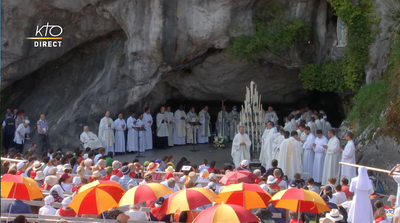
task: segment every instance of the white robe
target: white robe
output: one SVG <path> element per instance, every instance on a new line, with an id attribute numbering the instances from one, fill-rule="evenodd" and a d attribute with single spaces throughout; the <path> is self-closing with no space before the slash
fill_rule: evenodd
<path id="1" fill-rule="evenodd" d="M 129 152 L 136 151 L 134 152 L 138 151 L 138 134 L 137 130 L 133 128 L 135 125 L 136 119 L 132 117 L 129 117 L 127 120 L 127 127 L 128 131 L 127 138 L 127 151 Z"/>
<path id="2" fill-rule="evenodd" d="M 322 125 L 319 119 L 317 119 L 315 120 L 316 130 L 321 130 L 322 132 Z"/>
<path id="3" fill-rule="evenodd" d="M 359 177 L 351 179 L 351 182 L 350 186 L 349 191 L 354 193 L 354 197 L 349 210 L 348 215 L 348 220 L 346 221 L 353 223 L 362 223 L 367 222 L 365 223 L 373 222 L 373 212 L 369 196 L 374 192 L 371 184 L 370 189 L 366 190 L 360 190 L 356 188 L 357 182 Z"/>
<path id="4" fill-rule="evenodd" d="M 314 149 L 313 144 L 315 140 L 315 136 L 310 132 L 310 134 L 308 135 L 306 140 L 303 145 L 304 152 L 303 155 L 303 172 L 309 173 L 312 177 L 313 173 L 314 155 Z"/>
<path id="5" fill-rule="evenodd" d="M 325 120 L 326 119 L 320 119 L 321 124 L 322 128 L 323 129 L 321 129 L 324 136 L 327 137 L 329 137 L 327 135 L 328 129 L 327 128 L 327 124 Z"/>
<path id="6" fill-rule="evenodd" d="M 287 175 L 288 179 L 293 179 L 295 173 L 299 173 L 303 170 L 301 162 L 302 162 L 301 153 L 302 150 L 301 143 L 291 136 L 290 138 L 283 140 L 279 147 L 280 151 L 278 159 L 278 163 L 283 172 Z"/>
<path id="7" fill-rule="evenodd" d="M 290 122 L 285 123 L 284 130 L 289 132 L 291 135 L 291 133 L 294 129 L 294 128 L 293 124 L 289 121 Z"/>
<path id="8" fill-rule="evenodd" d="M 158 113 L 156 117 L 157 127 L 156 135 L 159 137 L 168 137 L 168 122 L 163 119 L 166 118 L 167 118 L 165 114 L 166 113 Z"/>
<path id="9" fill-rule="evenodd" d="M 153 123 L 153 119 L 151 115 L 151 114 L 144 113 L 143 115 L 143 119 L 145 126 L 146 131 L 144 131 L 145 143 L 145 150 L 149 150 L 153 149 L 152 129 L 151 127 Z M 147 122 L 150 121 L 150 123 Z"/>
<path id="10" fill-rule="evenodd" d="M 229 132 L 230 140 L 233 140 L 234 136 L 238 133 L 238 126 L 237 126 L 239 123 L 239 112 L 232 110 L 229 114 Z"/>
<path id="11" fill-rule="evenodd" d="M 267 111 L 266 113 L 265 111 L 264 122 L 267 123 L 269 121 L 273 122 L 276 125 L 277 124 L 279 119 L 275 111 L 270 111 L 272 112 Z"/>
<path id="12" fill-rule="evenodd" d="M 196 125 L 191 125 L 190 122 L 199 122 L 199 119 L 196 113 L 194 112 L 188 112 L 186 116 L 186 120 L 187 136 L 187 143 L 196 144 L 197 144 L 197 132 L 198 126 Z"/>
<path id="13" fill-rule="evenodd" d="M 126 123 L 124 119 L 117 119 L 114 121 L 115 129 L 115 152 L 125 152 L 125 137 Z"/>
<path id="14" fill-rule="evenodd" d="M 200 128 L 198 132 L 198 143 L 209 143 L 210 131 L 210 116 L 208 112 L 204 111 L 204 108 L 203 110 L 199 112 L 199 121 L 201 124 L 199 128 Z"/>
<path id="15" fill-rule="evenodd" d="M 324 185 L 328 184 L 328 179 L 331 177 L 338 177 L 340 157 L 340 143 L 339 139 L 335 136 L 330 139 L 329 139 L 326 151 L 322 181 L 321 184 Z"/>
<path id="16" fill-rule="evenodd" d="M 314 134 L 312 135 L 318 135 L 316 134 L 317 128 L 317 127 L 315 123 L 310 121 L 307 123 L 308 128 L 309 126 L 310 128 L 310 132 Z"/>
<path id="17" fill-rule="evenodd" d="M 229 133 L 228 122 L 229 124 L 229 116 L 227 111 L 220 111 L 218 114 L 216 126 L 216 129 L 218 133 L 218 136 L 221 136 L 225 138 L 226 139 L 228 139 Z"/>
<path id="18" fill-rule="evenodd" d="M 327 131 L 331 130 L 332 128 L 331 124 L 327 121 L 326 122 L 326 127 Z"/>
<path id="19" fill-rule="evenodd" d="M 174 122 L 175 124 L 174 114 L 171 112 L 165 111 L 165 115 L 167 118 L 168 125 L 167 123 L 168 131 L 168 146 L 172 146 L 174 145 L 173 140 Z M 170 123 L 171 122 L 173 123 Z"/>
<path id="20" fill-rule="evenodd" d="M 137 149 L 141 152 L 144 152 L 146 148 L 146 137 L 145 132 L 147 131 L 139 131 L 139 144 L 138 142 L 139 148 Z M 144 121 L 140 119 L 137 119 L 137 123 L 136 121 L 135 127 L 143 127 L 141 126 L 145 125 Z"/>
<path id="21" fill-rule="evenodd" d="M 285 140 L 285 136 L 278 133 L 276 138 L 275 139 L 273 143 L 274 153 L 274 159 L 278 159 L 280 151 L 279 148 L 280 144 Z"/>
<path id="22" fill-rule="evenodd" d="M 314 147 L 315 157 L 314 155 L 313 172 L 312 177 L 314 180 L 314 181 L 319 183 L 322 182 L 322 177 L 324 168 L 325 154 L 325 148 L 322 146 L 328 144 L 328 141 L 326 137 L 324 136 L 323 136 L 320 138 L 316 137 L 314 143 L 317 145 Z"/>
<path id="23" fill-rule="evenodd" d="M 232 143 L 232 146 L 231 155 L 236 168 L 237 167 L 238 167 L 241 161 L 244 160 L 249 160 L 250 162 L 250 152 L 249 150 L 251 145 L 251 141 L 248 135 L 244 133 L 245 134 L 241 134 L 239 133 L 237 134 L 236 134 Z M 245 146 L 241 146 L 240 143 L 242 143 L 243 141 L 246 145 Z"/>
<path id="24" fill-rule="evenodd" d="M 347 143 L 342 154 L 342 159 L 341 161 L 343 162 L 355 164 L 355 146 L 353 140 L 351 140 L 347 142 Z M 342 176 L 348 178 L 346 179 L 351 179 L 354 177 L 356 177 L 356 168 L 354 167 L 349 166 L 345 165 L 342 165 L 341 174 Z"/>
<path id="25" fill-rule="evenodd" d="M 96 149 L 101 147 L 103 146 L 99 138 L 93 133 L 89 131 L 87 132 L 82 132 L 80 136 L 80 141 L 84 143 L 84 148 L 86 148 L 88 147 L 92 149 Z"/>
<path id="26" fill-rule="evenodd" d="M 108 117 L 103 117 L 100 122 L 99 127 L 99 132 L 98 136 L 102 142 L 103 145 L 105 149 L 106 149 L 108 153 L 109 151 L 114 152 L 114 141 L 115 143 L 114 134 L 114 130 L 113 132 L 114 127 L 114 123 L 112 119 Z M 110 122 L 111 126 L 109 127 L 108 125 Z"/>
<path id="27" fill-rule="evenodd" d="M 174 144 L 177 145 L 182 145 L 186 144 L 186 113 L 182 110 L 178 110 L 174 113 L 175 123 L 174 140 Z M 182 119 L 183 118 L 185 119 Z"/>
<path id="28" fill-rule="evenodd" d="M 262 138 L 262 148 L 261 150 L 259 159 L 261 163 L 265 167 L 269 166 L 269 165 L 273 158 L 274 150 L 275 152 L 273 145 L 274 141 L 277 137 L 277 131 L 275 127 L 274 127 L 270 129 L 266 135 L 265 138 Z"/>

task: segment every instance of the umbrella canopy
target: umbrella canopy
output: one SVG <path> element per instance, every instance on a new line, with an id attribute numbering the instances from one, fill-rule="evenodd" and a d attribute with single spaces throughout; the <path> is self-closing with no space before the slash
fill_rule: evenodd
<path id="1" fill-rule="evenodd" d="M 205 223 L 203 222 L 212 223 L 226 222 L 233 223 L 258 223 L 259 219 L 250 211 L 240 206 L 231 204 L 223 204 L 221 205 L 217 205 L 206 209 L 199 214 L 193 222 L 194 223 Z"/>
<path id="2" fill-rule="evenodd" d="M 21 200 L 32 200 L 42 198 L 44 197 L 37 183 L 33 179 L 21 176 L 22 175 L 5 174 L 1 179 L 1 196 L 7 198 L 13 198 Z"/>
<path id="3" fill-rule="evenodd" d="M 259 183 L 260 181 L 258 177 L 252 173 L 246 170 L 239 170 L 237 171 L 231 171 L 222 177 L 220 181 L 219 182 L 225 185 L 233 184 L 238 183 Z"/>
<path id="4" fill-rule="evenodd" d="M 166 195 L 171 194 L 174 192 L 167 187 L 161 184 L 157 183 L 149 183 L 147 184 L 143 184 L 128 190 L 121 199 L 119 203 L 120 206 L 131 205 L 151 200 L 155 200 Z"/>
<path id="5" fill-rule="evenodd" d="M 268 205 L 271 198 L 270 194 L 266 192 L 257 184 L 238 183 L 240 184 L 230 184 L 225 188 L 218 194 L 219 198 L 215 201 L 220 204 L 223 203 L 227 204 L 233 204 L 241 206 L 247 209 L 262 208 L 266 208 Z"/>
<path id="6" fill-rule="evenodd" d="M 98 180 L 81 187 L 78 193 L 74 198 L 69 205 L 78 215 L 87 214 L 99 214 L 107 210 L 118 206 L 118 203 L 122 197 L 124 193 L 124 191 L 119 183 L 112 181 L 98 181 Z"/>
<path id="7" fill-rule="evenodd" d="M 318 194 L 313 191 L 295 188 L 284 190 L 277 193 L 272 197 L 271 202 L 277 208 L 281 208 L 286 209 L 297 212 L 322 213 L 330 210 L 326 203 Z"/>
<path id="8" fill-rule="evenodd" d="M 179 210 L 180 211 L 189 211 L 194 209 L 211 203 L 219 197 L 213 192 L 207 189 L 203 188 L 190 188 L 188 189 L 179 191 L 173 194 L 166 199 L 160 210 L 162 212 L 168 214 L 174 213 Z"/>

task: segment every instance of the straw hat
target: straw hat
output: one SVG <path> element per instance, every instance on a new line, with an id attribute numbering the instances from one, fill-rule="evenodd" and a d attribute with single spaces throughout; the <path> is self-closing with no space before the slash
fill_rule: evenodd
<path id="1" fill-rule="evenodd" d="M 172 173 L 175 171 L 173 167 L 172 166 L 168 166 L 165 170 L 165 172 Z"/>
<path id="2" fill-rule="evenodd" d="M 39 181 L 44 179 L 45 177 L 43 172 L 42 171 L 38 171 L 37 173 L 36 171 L 36 178 L 35 176 L 34 180 Z"/>
<path id="3" fill-rule="evenodd" d="M 114 160 L 116 161 L 113 161 L 112 166 L 113 169 L 119 169 L 119 168 L 121 164 L 118 160 Z"/>
<path id="4" fill-rule="evenodd" d="M 57 182 L 57 180 L 56 176 L 47 176 L 44 181 L 45 184 L 50 186 L 54 186 Z"/>
<path id="5" fill-rule="evenodd" d="M 98 165 L 99 166 L 102 168 L 106 167 L 106 160 L 102 159 L 100 159 L 100 161 L 99 159 L 97 163 Z"/>
<path id="6" fill-rule="evenodd" d="M 197 177 L 196 172 L 190 172 L 188 175 L 189 179 L 193 181 L 194 182 L 196 182 L 198 178 L 198 175 Z"/>
<path id="7" fill-rule="evenodd" d="M 102 176 L 100 172 L 101 171 L 95 171 L 92 173 L 92 177 L 95 178 L 100 178 Z"/>
<path id="8" fill-rule="evenodd" d="M 48 173 L 48 175 L 56 175 L 57 169 L 58 168 L 53 167 L 51 168 L 49 168 Z"/>
<path id="9" fill-rule="evenodd" d="M 106 173 L 114 172 L 113 171 L 112 167 L 108 167 L 105 169 Z"/>
<path id="10" fill-rule="evenodd" d="M 92 160 L 88 158 L 89 159 L 85 159 L 84 162 L 84 166 L 92 166 L 93 162 Z"/>
<path id="11" fill-rule="evenodd" d="M 35 161 L 33 165 L 33 170 L 36 171 L 42 168 L 42 163 L 38 162 L 40 161 Z"/>
<path id="12" fill-rule="evenodd" d="M 66 170 L 72 170 L 72 168 L 70 164 L 64 164 L 63 168 L 64 172 Z"/>
<path id="13" fill-rule="evenodd" d="M 147 167 L 147 172 L 151 172 L 152 173 L 156 172 L 159 166 L 160 165 L 153 162 L 150 162 L 148 166 Z"/>
<path id="14" fill-rule="evenodd" d="M 326 218 L 330 219 L 334 221 L 338 221 L 343 220 L 343 216 L 341 215 L 340 214 L 339 210 L 337 209 L 332 209 L 329 214 L 326 214 Z"/>

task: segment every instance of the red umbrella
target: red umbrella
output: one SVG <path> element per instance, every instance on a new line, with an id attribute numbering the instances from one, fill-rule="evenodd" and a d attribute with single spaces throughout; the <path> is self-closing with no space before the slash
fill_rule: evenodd
<path id="1" fill-rule="evenodd" d="M 246 170 L 239 170 L 235 171 L 232 171 L 223 176 L 219 182 L 225 185 L 233 184 L 238 183 L 258 183 L 261 181 L 257 176 L 250 172 Z"/>

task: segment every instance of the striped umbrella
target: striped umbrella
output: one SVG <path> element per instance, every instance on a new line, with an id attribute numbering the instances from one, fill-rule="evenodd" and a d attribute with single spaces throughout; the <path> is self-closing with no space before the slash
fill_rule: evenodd
<path id="1" fill-rule="evenodd" d="M 151 200 L 155 200 L 166 195 L 171 194 L 174 192 L 167 187 L 161 184 L 157 183 L 149 183 L 147 184 L 143 184 L 133 188 L 129 189 L 120 200 L 119 205 L 120 206 L 132 205 Z"/>
<path id="2" fill-rule="evenodd" d="M 218 223 L 222 222 L 237 223 L 257 223 L 261 221 L 250 211 L 238 205 L 228 204 L 223 204 L 221 205 L 217 205 L 208 208 L 201 212 L 192 223 Z"/>
<path id="3" fill-rule="evenodd" d="M 13 198 L 21 200 L 32 200 L 42 198 L 44 197 L 38 185 L 34 180 L 30 178 L 24 177 L 21 175 L 5 174 L 5 175 L 1 177 L 1 196 L 5 198 Z"/>

